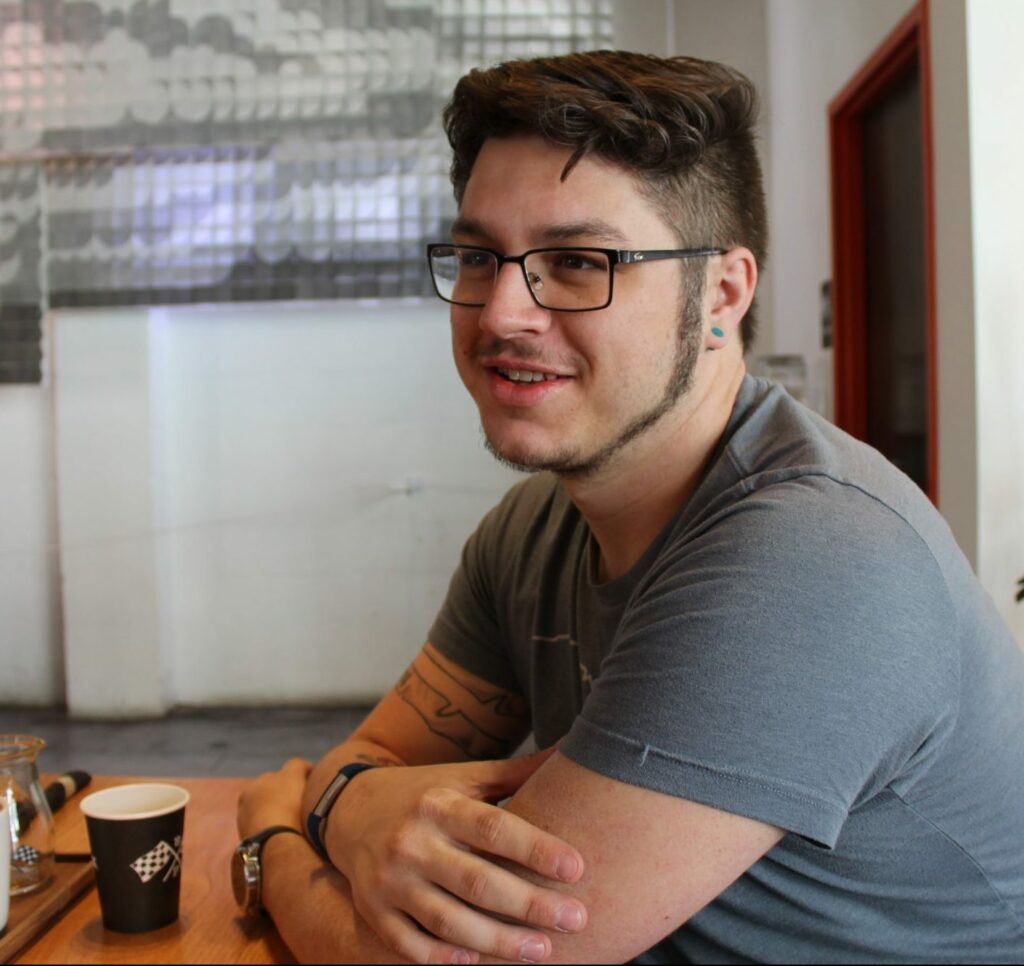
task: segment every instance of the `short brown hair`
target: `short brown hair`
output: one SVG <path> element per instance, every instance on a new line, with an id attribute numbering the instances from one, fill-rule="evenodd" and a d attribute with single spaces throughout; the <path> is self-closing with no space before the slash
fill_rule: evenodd
<path id="1" fill-rule="evenodd" d="M 767 257 L 767 224 L 761 167 L 756 151 L 754 129 L 758 111 L 757 93 L 750 81 L 736 70 L 714 62 L 687 57 L 662 58 L 621 51 L 600 51 L 509 62 L 487 69 L 474 69 L 459 81 L 444 112 L 445 129 L 454 152 L 451 174 L 456 199 L 461 202 L 476 157 L 486 139 L 536 133 L 554 144 L 574 149 L 562 175 L 563 180 L 582 157 L 591 153 L 626 169 L 677 233 L 682 247 L 748 247 L 762 268 Z M 740 327 L 744 348 L 751 347 L 757 324 L 752 306 Z M 692 267 L 703 274 L 703 261 Z"/>

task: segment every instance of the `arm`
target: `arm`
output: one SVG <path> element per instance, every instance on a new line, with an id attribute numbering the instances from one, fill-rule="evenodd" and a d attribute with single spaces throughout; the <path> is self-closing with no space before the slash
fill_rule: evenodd
<path id="1" fill-rule="evenodd" d="M 293 812 L 290 822 L 298 827 L 340 765 L 357 760 L 419 766 L 380 768 L 358 775 L 341 796 L 327 824 L 326 843 L 332 860 L 348 880 L 340 885 L 305 843 L 275 844 L 266 864 L 266 904 L 286 940 L 309 944 L 309 934 L 331 933 L 333 954 L 359 961 L 351 929 L 364 920 L 393 948 L 418 961 L 451 961 L 460 946 L 520 958 L 523 948 L 534 949 L 540 959 L 551 949 L 545 932 L 499 922 L 469 908 L 466 903 L 520 922 L 548 928 L 581 928 L 587 915 L 583 908 L 550 889 L 542 889 L 492 864 L 479 854 L 498 855 L 549 878 L 572 881 L 582 872 L 582 860 L 576 850 L 488 803 L 510 796 L 541 764 L 545 756 L 509 761 L 471 761 L 471 757 L 504 755 L 521 741 L 530 725 L 525 701 L 456 667 L 428 644 L 402 679 L 350 739 L 325 756 L 298 791 L 281 778 L 268 777 L 242 800 L 247 835 L 262 827 L 250 814 L 273 815 L 275 807 Z M 440 916 L 454 927 L 452 944 L 437 942 L 415 925 Z M 284 851 L 304 857 L 295 868 L 272 859 Z M 293 902 L 308 889 L 318 902 Z M 429 762 L 463 762 L 437 767 Z M 333 917 L 323 912 L 337 902 Z"/>
<path id="2" fill-rule="evenodd" d="M 303 804 L 309 812 L 342 765 L 357 761 L 378 765 L 422 765 L 506 758 L 525 738 L 530 730 L 530 711 L 522 696 L 495 687 L 457 667 L 427 643 L 403 676 L 347 741 L 323 756 L 310 775 Z"/>
<path id="3" fill-rule="evenodd" d="M 321 860 L 306 841 L 298 836 L 278 835 L 266 842 L 261 858 L 263 873 L 263 902 L 287 945 L 300 962 L 346 962 L 383 963 L 404 961 L 382 943 L 355 911 L 349 886 L 344 877 Z M 310 769 L 308 762 L 294 760 L 287 763 L 279 772 L 263 775 L 252 784 L 241 799 L 238 815 L 239 834 L 244 838 L 274 824 L 300 828 L 302 823 L 301 797 Z"/>
<path id="4" fill-rule="evenodd" d="M 608 779 L 557 754 L 547 761 L 508 803 L 508 810 L 571 843 L 582 853 L 587 869 L 578 882 L 558 888 L 584 903 L 588 911 L 588 928 L 581 933 L 552 935 L 552 962 L 601 963 L 628 961 L 670 934 L 719 894 L 785 836 L 781 829 L 671 796 Z"/>

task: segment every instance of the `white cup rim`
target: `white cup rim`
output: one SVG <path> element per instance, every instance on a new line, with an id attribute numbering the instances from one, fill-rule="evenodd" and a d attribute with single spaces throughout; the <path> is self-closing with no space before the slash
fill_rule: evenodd
<path id="1" fill-rule="evenodd" d="M 80 804 L 81 811 L 90 818 L 109 821 L 135 821 L 167 815 L 185 807 L 190 800 L 190 793 L 179 786 L 167 783 L 156 783 L 140 782 L 118 785 L 92 793 L 83 799 Z M 165 804 L 154 807 L 125 811 L 123 801 L 118 810 L 117 805 L 118 801 L 145 793 L 162 794 L 172 799 Z"/>

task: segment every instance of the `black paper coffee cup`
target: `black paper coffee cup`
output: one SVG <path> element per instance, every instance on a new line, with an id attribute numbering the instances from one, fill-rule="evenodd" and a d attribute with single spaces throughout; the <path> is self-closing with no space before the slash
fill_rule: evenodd
<path id="1" fill-rule="evenodd" d="M 176 785 L 143 783 L 118 786 L 91 794 L 82 801 L 81 808 L 86 818 L 104 926 L 113 931 L 128 933 L 145 932 L 171 924 L 178 919 L 185 809 L 190 794 Z"/>

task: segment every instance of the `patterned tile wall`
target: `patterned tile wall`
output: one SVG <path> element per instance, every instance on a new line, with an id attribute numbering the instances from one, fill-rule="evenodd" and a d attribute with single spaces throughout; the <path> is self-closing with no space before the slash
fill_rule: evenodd
<path id="1" fill-rule="evenodd" d="M 457 78 L 471 67 L 515 57 L 611 46 L 614 0 L 0 0 L 0 383 L 41 380 L 40 319 L 48 307 L 425 295 L 429 288 L 422 259 L 423 242 L 443 236 L 454 211 L 447 179 L 448 155 L 438 115 Z"/>

